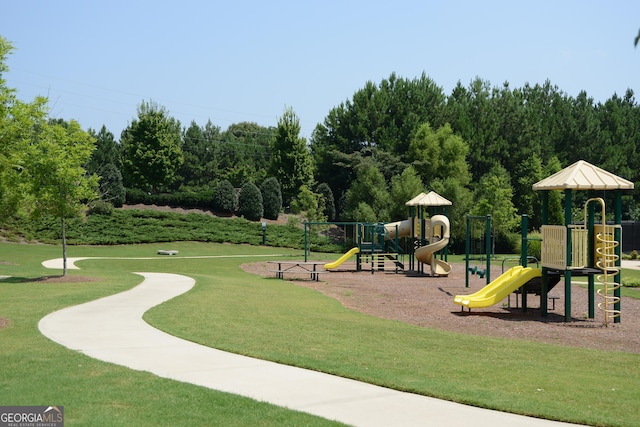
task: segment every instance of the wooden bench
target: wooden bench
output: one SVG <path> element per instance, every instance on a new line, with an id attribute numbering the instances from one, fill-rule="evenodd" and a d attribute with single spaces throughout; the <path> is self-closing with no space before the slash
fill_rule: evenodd
<path id="1" fill-rule="evenodd" d="M 324 266 L 325 262 L 303 261 L 268 261 L 269 264 L 277 264 L 277 269 L 271 269 L 270 271 L 276 273 L 276 278 L 283 279 L 285 273 L 298 274 L 309 274 L 310 280 L 318 281 L 320 274 L 328 273 L 328 271 L 324 270 Z M 322 267 L 322 270 L 318 269 L 318 265 Z"/>

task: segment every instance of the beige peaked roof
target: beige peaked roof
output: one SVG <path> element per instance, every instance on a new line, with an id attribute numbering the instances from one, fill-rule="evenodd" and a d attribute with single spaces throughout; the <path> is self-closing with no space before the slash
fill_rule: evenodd
<path id="1" fill-rule="evenodd" d="M 422 193 L 405 203 L 406 206 L 447 206 L 452 205 L 452 202 L 432 191 L 427 194 Z"/>
<path id="2" fill-rule="evenodd" d="M 633 183 L 589 163 L 585 161 L 581 160 L 560 171 L 532 185 L 534 190 L 561 190 L 565 189 L 588 190 L 604 190 L 627 189 L 634 189 Z"/>

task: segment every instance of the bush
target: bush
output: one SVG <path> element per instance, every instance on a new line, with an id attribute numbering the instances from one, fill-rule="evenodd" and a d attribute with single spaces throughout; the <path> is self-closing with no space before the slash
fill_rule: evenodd
<path id="1" fill-rule="evenodd" d="M 527 255 L 532 256 L 539 260 L 541 259 L 541 234 L 538 232 L 533 232 L 528 234 L 528 242 Z M 516 254 L 517 253 L 522 255 L 521 234 L 517 233 L 512 233 L 509 238 L 513 243 Z"/>
<path id="2" fill-rule="evenodd" d="M 99 186 L 99 190 L 102 195 L 103 200 L 107 201 L 117 207 L 122 207 L 122 206 L 126 199 L 126 192 L 123 183 L 121 172 L 114 164 L 108 162 L 99 172 L 100 177 Z"/>
<path id="3" fill-rule="evenodd" d="M 114 212 L 114 207 L 111 203 L 103 201 L 93 201 L 89 206 L 88 215 L 110 215 Z"/>
<path id="4" fill-rule="evenodd" d="M 281 210 L 283 201 L 280 184 L 275 177 L 270 177 L 265 180 L 260 187 L 263 203 L 264 213 L 264 217 L 268 219 L 277 220 Z"/>
<path id="5" fill-rule="evenodd" d="M 541 260 L 541 246 L 542 248 L 541 234 L 536 232 L 537 233 L 529 233 L 528 238 L 529 239 L 528 244 L 528 256 L 533 256 L 540 260 Z"/>
<path id="6" fill-rule="evenodd" d="M 188 208 L 201 208 L 206 209 L 211 207 L 214 191 L 183 191 L 172 193 L 154 194 L 150 194 L 138 189 L 126 189 L 126 203 L 131 204 L 139 204 L 165 206 L 174 206 Z"/>
<path id="7" fill-rule="evenodd" d="M 633 250 L 630 255 L 630 259 L 633 260 L 639 259 L 638 258 L 638 254 L 637 250 Z"/>
<path id="8" fill-rule="evenodd" d="M 328 221 L 334 221 L 336 218 L 336 212 L 335 201 L 333 193 L 331 189 L 327 183 L 320 183 L 316 189 L 316 193 L 322 195 L 324 200 L 323 210 L 324 215 L 326 216 Z"/>
<path id="9" fill-rule="evenodd" d="M 238 198 L 238 214 L 252 221 L 257 221 L 262 218 L 264 210 L 261 192 L 255 184 L 251 182 L 246 182 L 241 189 Z"/>
<path id="10" fill-rule="evenodd" d="M 219 212 L 224 212 L 233 213 L 236 209 L 236 193 L 234 187 L 228 180 L 224 180 L 219 183 L 214 192 L 213 197 L 212 203 L 213 209 Z"/>
<path id="11" fill-rule="evenodd" d="M 622 281 L 623 286 L 627 287 L 636 288 L 640 288 L 640 280 L 638 279 L 632 278 L 630 279 L 623 279 Z"/>
<path id="12" fill-rule="evenodd" d="M 127 204 L 144 204 L 149 205 L 154 204 L 154 197 L 146 192 L 142 190 L 133 188 L 126 188 L 125 197 Z"/>

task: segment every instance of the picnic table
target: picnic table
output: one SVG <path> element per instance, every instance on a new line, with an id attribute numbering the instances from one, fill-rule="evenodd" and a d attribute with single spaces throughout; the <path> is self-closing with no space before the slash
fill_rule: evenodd
<path id="1" fill-rule="evenodd" d="M 311 280 L 318 281 L 319 279 L 319 275 L 327 272 L 324 268 L 325 262 L 313 261 L 268 261 L 269 264 L 273 264 L 278 266 L 277 269 L 271 269 L 270 271 L 276 273 L 276 278 L 283 279 L 285 273 L 298 274 L 309 274 Z"/>

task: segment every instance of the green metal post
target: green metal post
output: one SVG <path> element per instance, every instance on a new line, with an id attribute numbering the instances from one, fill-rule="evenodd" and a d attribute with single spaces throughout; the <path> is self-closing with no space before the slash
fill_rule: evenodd
<path id="1" fill-rule="evenodd" d="M 523 267 L 527 267 L 528 259 L 528 242 L 527 238 L 528 230 L 528 214 L 522 214 L 521 219 L 521 264 Z"/>
<path id="2" fill-rule="evenodd" d="M 304 224 L 304 261 L 307 262 L 308 260 L 308 249 L 307 230 L 308 223 L 306 221 Z"/>
<path id="3" fill-rule="evenodd" d="M 549 191 L 542 191 L 542 207 L 541 224 L 546 225 L 548 224 Z M 548 296 L 548 268 L 543 266 L 542 269 L 542 289 L 547 291 L 546 292 Z M 544 298 L 544 302 L 541 305 L 542 317 L 548 317 L 548 311 L 547 298 Z M 543 241 L 540 245 L 544 245 Z"/>
<path id="4" fill-rule="evenodd" d="M 466 259 L 465 266 L 465 287 L 469 288 L 469 264 L 470 246 L 470 242 L 471 238 L 470 233 L 470 218 L 468 214 L 466 217 L 466 254 L 465 261 Z"/>
<path id="5" fill-rule="evenodd" d="M 593 204 L 589 202 L 588 209 L 588 223 L 586 224 L 588 232 L 588 242 L 587 246 L 588 258 L 588 267 L 595 267 L 594 247 L 595 237 L 595 208 Z M 595 278 L 594 274 L 588 274 L 588 318 L 592 319 L 595 318 Z"/>
<path id="6" fill-rule="evenodd" d="M 572 276 L 571 271 L 568 267 L 564 272 L 565 284 L 565 322 L 571 322 L 571 278 Z M 571 223 L 572 205 L 572 190 L 566 188 L 565 193 L 565 203 L 564 207 L 565 213 L 565 226 L 567 226 Z M 571 266 L 571 235 L 570 230 L 567 230 L 567 240 L 566 257 L 568 266 Z"/>
<path id="7" fill-rule="evenodd" d="M 527 237 L 528 223 L 528 216 L 524 213 L 521 218 L 521 264 L 523 267 L 527 267 L 528 259 L 528 241 Z M 522 307 L 523 311 L 527 311 L 527 291 L 526 284 L 522 286 Z M 542 306 L 542 301 L 546 301 L 546 296 L 541 295 L 541 304 Z M 543 293 L 544 295 L 544 289 L 542 289 Z"/>
<path id="8" fill-rule="evenodd" d="M 489 237 L 485 239 L 486 243 L 485 245 L 486 255 L 487 256 L 486 261 L 486 284 L 488 285 L 491 281 L 490 277 L 491 261 L 490 262 L 491 256 L 492 243 L 491 226 L 491 215 L 486 215 L 486 236 Z"/>

